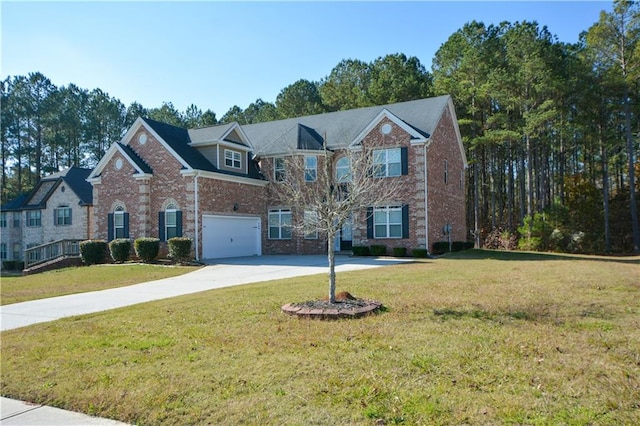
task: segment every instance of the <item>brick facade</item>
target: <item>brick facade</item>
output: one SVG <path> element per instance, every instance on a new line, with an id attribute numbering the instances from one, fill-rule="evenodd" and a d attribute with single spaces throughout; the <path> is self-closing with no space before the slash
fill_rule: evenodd
<path id="1" fill-rule="evenodd" d="M 186 163 L 185 157 L 178 154 L 148 126 L 156 124 L 142 121 L 133 127 L 122 142 L 128 150 L 114 149 L 101 162 L 93 177 L 95 238 L 107 239 L 108 215 L 121 205 L 129 214 L 129 238 L 159 237 L 158 213 L 164 211 L 170 203 L 182 212 L 182 235 L 197 241 L 196 254 L 203 253 L 202 215 L 260 217 L 262 254 L 311 254 L 326 253 L 327 245 L 326 236 L 319 234 L 318 239 L 306 239 L 302 232 L 294 232 L 291 239 L 269 239 L 269 210 L 274 209 L 291 209 L 275 197 L 268 181 L 273 179 L 273 160 L 278 153 L 257 155 L 262 176 L 250 174 L 250 161 L 243 152 L 243 174 L 222 170 L 198 170 Z M 362 130 L 358 144 L 380 148 L 400 148 L 405 156 L 403 175 L 379 178 L 401 183 L 391 199 L 383 200 L 375 207 L 403 206 L 403 238 L 369 238 L 367 230 L 367 211 L 354 212 L 352 229 L 353 245 L 386 245 L 388 254 L 396 247 L 405 247 L 409 253 L 416 248 L 432 249 L 434 242 L 447 240 L 450 236 L 443 232 L 450 225 L 452 241 L 464 241 L 468 238 L 465 222 L 465 161 L 452 103 L 448 99 L 429 135 L 391 114 L 381 113 Z M 198 143 L 197 149 L 210 161 L 212 152 L 223 152 L 224 143 L 213 140 Z M 295 156 L 313 155 L 309 147 L 299 148 Z M 300 222 L 304 212 L 293 210 L 292 217 L 294 223 Z M 340 150 L 351 149 L 346 144 L 331 157 L 334 164 L 341 157 Z M 318 154 L 318 171 L 322 166 L 322 155 Z M 281 137 L 289 135 L 292 131 L 285 131 Z M 314 183 L 304 183 L 311 188 Z"/>

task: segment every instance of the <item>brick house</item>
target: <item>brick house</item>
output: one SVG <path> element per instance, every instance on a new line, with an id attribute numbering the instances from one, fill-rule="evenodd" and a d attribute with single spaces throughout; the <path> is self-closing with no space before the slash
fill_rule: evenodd
<path id="1" fill-rule="evenodd" d="M 25 250 L 60 240 L 88 240 L 93 234 L 92 227 L 93 192 L 92 187 L 86 180 L 92 169 L 73 167 L 42 178 L 30 193 L 17 198 L 1 207 L 0 230 L 1 235 L 0 252 L 3 261 L 8 260 L 23 261 Z M 33 252 L 32 256 L 38 257 L 40 254 Z"/>
<path id="2" fill-rule="evenodd" d="M 195 258 L 201 259 L 284 253 L 324 253 L 327 241 L 315 232 L 293 233 L 289 226 L 297 212 L 275 201 L 270 190 L 269 178 L 276 180 L 284 170 L 284 159 L 293 155 L 302 157 L 305 165 L 305 177 L 312 186 L 319 161 L 319 154 L 326 146 L 332 153 L 331 159 L 336 174 L 345 173 L 344 152 L 358 148 L 360 144 L 374 142 L 381 147 L 376 157 L 377 167 L 381 174 L 371 178 L 400 179 L 403 187 L 388 204 L 372 206 L 365 212 L 355 212 L 352 223 L 346 225 L 334 243 L 336 250 L 348 249 L 353 245 L 383 244 L 388 247 L 431 248 L 434 242 L 446 240 L 467 241 L 465 206 L 465 171 L 467 164 L 453 104 L 450 95 L 425 99 L 248 125 L 233 123 L 198 129 L 184 129 L 148 119 L 138 118 L 120 141 L 112 145 L 87 179 L 93 185 L 95 230 L 94 237 L 102 239 L 152 237 L 165 241 L 174 236 L 186 236 L 194 240 Z"/>

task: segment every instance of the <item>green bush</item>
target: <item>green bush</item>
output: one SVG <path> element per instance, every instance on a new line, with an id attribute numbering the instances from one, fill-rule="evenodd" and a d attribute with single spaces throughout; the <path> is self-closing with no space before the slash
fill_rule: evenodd
<path id="1" fill-rule="evenodd" d="M 150 262 L 156 258 L 159 253 L 159 238 L 154 238 L 142 237 L 144 238 L 139 238 L 134 241 L 134 248 L 137 256 L 144 262 Z"/>
<path id="2" fill-rule="evenodd" d="M 387 249 L 388 248 L 384 245 L 371 245 L 370 247 L 370 251 L 373 256 L 382 256 L 386 255 Z"/>
<path id="3" fill-rule="evenodd" d="M 459 241 L 455 241 L 451 242 L 451 251 L 450 248 L 450 243 L 447 241 L 438 241 L 433 244 L 433 253 L 439 255 L 450 252 L 454 252 L 461 251 L 473 248 L 474 244 L 473 242 Z"/>
<path id="4" fill-rule="evenodd" d="M 184 262 L 190 259 L 191 255 L 191 246 L 192 242 L 190 238 L 182 237 L 173 237 L 168 240 L 169 257 L 173 259 L 177 262 Z"/>
<path id="5" fill-rule="evenodd" d="M 106 259 L 108 247 L 107 242 L 103 240 L 88 240 L 80 242 L 79 246 L 80 252 L 80 256 L 83 263 L 90 265 L 104 263 Z"/>
<path id="6" fill-rule="evenodd" d="M 413 256 L 417 258 L 426 258 L 428 255 L 428 250 L 425 248 L 416 248 L 418 249 L 413 249 L 412 252 Z"/>
<path id="7" fill-rule="evenodd" d="M 24 269 L 24 262 L 19 260 L 8 260 L 2 262 L 3 268 L 4 270 L 11 271 L 20 271 Z"/>
<path id="8" fill-rule="evenodd" d="M 395 257 L 404 257 L 407 255 L 407 251 L 406 247 L 394 247 L 393 249 L 393 253 Z"/>
<path id="9" fill-rule="evenodd" d="M 452 244 L 452 251 L 456 252 L 457 251 L 462 251 L 466 250 L 471 249 L 475 246 L 473 242 L 461 241 L 454 241 Z"/>
<path id="10" fill-rule="evenodd" d="M 439 255 L 449 252 L 449 242 L 447 241 L 437 241 L 439 242 L 434 242 L 432 248 L 432 253 Z"/>
<path id="11" fill-rule="evenodd" d="M 120 263 L 125 262 L 129 259 L 131 248 L 131 243 L 129 239 L 114 239 L 109 244 L 109 248 L 110 254 L 113 260 Z"/>
<path id="12" fill-rule="evenodd" d="M 368 246 L 352 246 L 352 251 L 354 256 L 369 256 L 370 254 L 370 250 Z"/>

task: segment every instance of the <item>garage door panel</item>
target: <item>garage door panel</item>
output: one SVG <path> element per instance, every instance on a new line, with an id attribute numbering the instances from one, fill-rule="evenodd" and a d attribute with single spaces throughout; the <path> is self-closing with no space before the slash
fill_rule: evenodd
<path id="1" fill-rule="evenodd" d="M 203 258 L 207 259 L 261 255 L 260 222 L 260 218 L 252 217 L 241 217 L 215 216 L 203 216 Z"/>

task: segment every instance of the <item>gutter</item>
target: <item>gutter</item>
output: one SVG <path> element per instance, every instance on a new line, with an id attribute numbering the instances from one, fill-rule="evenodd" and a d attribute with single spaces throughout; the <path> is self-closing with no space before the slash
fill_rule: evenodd
<path id="1" fill-rule="evenodd" d="M 195 228 L 194 236 L 195 244 L 195 254 L 196 262 L 200 260 L 199 234 L 199 199 L 198 182 L 199 172 L 195 170 L 194 175 L 194 206 Z"/>
<path id="2" fill-rule="evenodd" d="M 429 226 L 428 203 L 428 175 L 427 150 L 430 143 L 430 138 L 424 145 L 424 186 L 425 184 L 424 193 L 424 198 L 425 220 L 425 248 L 429 254 Z"/>

